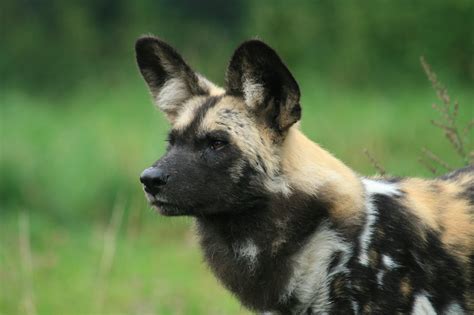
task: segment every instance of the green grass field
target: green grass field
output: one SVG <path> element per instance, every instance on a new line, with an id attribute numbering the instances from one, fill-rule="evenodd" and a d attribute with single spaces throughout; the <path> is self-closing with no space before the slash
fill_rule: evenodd
<path id="1" fill-rule="evenodd" d="M 74 94 L 55 99 L 34 98 L 19 92 L 4 93 L 1 107 L 0 262 L 0 314 L 27 314 L 29 301 L 33 301 L 38 314 L 248 314 L 217 282 L 203 263 L 189 220 L 184 218 L 172 219 L 159 217 L 146 206 L 138 180 L 139 173 L 161 155 L 165 146 L 165 137 L 168 126 L 161 114 L 153 109 L 145 87 L 137 76 L 128 84 L 103 84 L 85 87 Z M 461 166 L 461 162 L 440 130 L 429 123 L 439 115 L 430 106 L 437 99 L 429 84 L 411 89 L 394 87 L 389 91 L 370 91 L 341 90 L 333 86 L 323 86 L 309 77 L 298 79 L 302 83 L 303 129 L 309 136 L 361 174 L 370 175 L 376 173 L 363 152 L 366 147 L 393 176 L 433 176 L 418 162 L 422 146 L 430 149 L 453 166 Z M 447 84 L 452 97 L 460 100 L 460 122 L 466 122 L 474 116 L 474 90 Z M 25 243 L 20 241 L 26 232 L 20 229 L 20 210 L 28 213 L 31 260 L 25 253 Z M 123 216 L 108 229 L 111 216 L 121 214 L 124 208 Z"/>

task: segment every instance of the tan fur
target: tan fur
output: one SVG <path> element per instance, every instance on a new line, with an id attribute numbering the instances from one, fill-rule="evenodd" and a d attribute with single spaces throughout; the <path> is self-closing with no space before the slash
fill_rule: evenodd
<path id="1" fill-rule="evenodd" d="M 400 186 L 401 190 L 405 192 L 405 199 L 406 207 L 419 217 L 426 226 L 440 233 L 442 242 L 452 254 L 465 264 L 469 262 L 469 256 L 473 254 L 474 248 L 474 221 L 471 214 L 474 212 L 474 207 L 470 205 L 468 200 L 462 198 L 463 184 L 472 179 L 472 175 L 466 175 L 458 180 L 439 180 L 408 179 L 401 182 Z"/>
<path id="2" fill-rule="evenodd" d="M 198 83 L 203 89 L 208 91 L 210 96 L 216 96 L 221 95 L 225 93 L 225 90 L 222 88 L 216 85 L 207 79 L 203 76 L 199 74 L 196 74 L 198 79 Z"/>
<path id="3" fill-rule="evenodd" d="M 379 264 L 380 259 L 379 254 L 375 249 L 371 249 L 369 252 L 369 263 L 372 268 L 376 269 Z"/>
<path id="4" fill-rule="evenodd" d="M 183 129 L 190 124 L 195 117 L 195 111 L 202 105 L 204 101 L 208 96 L 194 96 L 181 105 L 178 115 L 174 121 L 172 121 L 174 129 Z M 225 92 L 223 89 L 215 85 L 202 76 L 198 75 L 199 84 L 204 87 L 208 90 L 211 96 L 218 96 L 224 94 Z"/>
<path id="5" fill-rule="evenodd" d="M 264 128 L 257 124 L 248 109 L 246 104 L 239 99 L 231 96 L 225 96 L 220 100 L 218 104 L 209 110 L 206 114 L 200 127 L 201 132 L 205 133 L 214 130 L 223 130 L 231 134 L 231 141 L 240 149 L 252 166 L 263 173 L 265 168 L 270 181 L 278 173 L 279 167 L 279 158 L 276 152 L 276 148 L 272 143 L 272 137 Z M 259 164 L 264 162 L 264 166 Z"/>
<path id="6" fill-rule="evenodd" d="M 164 85 L 160 88 L 158 92 L 153 92 L 155 96 L 155 103 L 157 107 L 161 110 L 166 113 L 170 120 L 174 120 L 176 118 L 176 114 L 177 110 L 182 104 L 186 99 L 190 97 L 186 83 L 180 78 L 173 78 L 166 81 Z"/>
<path id="7" fill-rule="evenodd" d="M 248 112 L 247 111 L 244 103 L 240 100 L 234 97 L 230 96 L 224 96 L 213 108 L 209 109 L 204 118 L 200 129 L 204 132 L 208 132 L 214 130 L 226 130 L 227 127 L 235 128 L 235 121 L 227 119 L 222 117 L 222 113 L 226 110 L 230 110 L 238 112 L 238 117 L 235 118 L 242 123 L 250 123 L 251 121 L 250 117 L 244 113 Z"/>
<path id="8" fill-rule="evenodd" d="M 169 121 L 173 124 L 175 128 L 179 129 L 187 125 L 194 118 L 193 116 L 194 110 L 198 108 L 202 103 L 205 98 L 204 96 L 193 96 L 189 91 L 186 82 L 180 77 L 170 79 L 158 90 L 152 90 L 152 95 L 154 95 L 154 102 L 157 107 L 165 113 Z M 225 90 L 215 85 L 204 77 L 198 74 L 196 74 L 198 81 L 198 85 L 204 90 L 209 92 L 209 96 L 217 96 L 225 93 Z"/>
<path id="9" fill-rule="evenodd" d="M 297 124 L 290 128 L 288 134 L 280 148 L 273 144 L 274 136 L 269 130 L 255 123 L 254 119 L 248 114 L 247 105 L 237 98 L 226 96 L 220 101 L 218 105 L 209 110 L 204 119 L 200 129 L 204 132 L 214 130 L 225 130 L 235 135 L 231 140 L 241 149 L 251 163 L 258 167 L 258 163 L 264 162 L 269 176 L 268 186 L 273 191 L 278 190 L 287 194 L 294 190 L 300 191 L 323 198 L 334 205 L 331 212 L 332 218 L 341 223 L 353 223 L 361 218 L 363 206 L 363 190 L 361 182 L 355 173 L 349 168 L 302 134 Z M 237 116 L 231 119 L 220 114 L 226 110 L 233 110 L 237 111 Z M 256 159 L 258 154 L 262 160 Z"/>
<path id="10" fill-rule="evenodd" d="M 192 121 L 195 117 L 195 112 L 202 104 L 206 98 L 205 96 L 195 96 L 190 99 L 185 103 L 181 106 L 178 116 L 172 121 L 171 121 L 173 125 L 173 129 L 178 130 L 186 128 Z"/>
<path id="11" fill-rule="evenodd" d="M 291 127 L 282 147 L 282 168 L 291 188 L 305 192 L 333 202 L 334 206 L 331 211 L 330 215 L 337 221 L 344 223 L 355 222 L 361 218 L 364 200 L 363 188 L 360 180 L 356 174 L 349 168 L 315 143 L 310 140 L 299 130 L 297 125 Z"/>
<path id="12" fill-rule="evenodd" d="M 407 277 L 405 277 L 401 280 L 400 285 L 400 291 L 402 294 L 402 296 L 407 297 L 411 296 L 413 289 L 410 279 Z"/>

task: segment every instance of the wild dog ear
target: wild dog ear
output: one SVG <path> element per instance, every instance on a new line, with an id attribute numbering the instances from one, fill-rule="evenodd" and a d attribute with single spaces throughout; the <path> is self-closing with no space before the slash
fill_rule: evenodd
<path id="1" fill-rule="evenodd" d="M 264 118 L 270 126 L 280 132 L 285 131 L 301 118 L 301 108 L 299 104 L 300 94 L 299 88 L 297 83 L 288 69 L 284 64 L 275 51 L 264 43 L 258 40 L 251 40 L 245 42 L 238 47 L 232 57 L 226 73 L 226 87 L 229 94 L 243 97 L 247 105 Z"/>
<path id="2" fill-rule="evenodd" d="M 196 73 L 190 68 L 179 54 L 169 45 L 163 41 L 155 37 L 149 36 L 145 36 L 138 39 L 135 46 L 136 54 L 136 58 L 140 71 L 146 82 L 150 90 L 157 107 L 164 112 L 170 121 L 174 122 L 180 107 L 186 100 L 193 96 L 200 95 L 207 95 L 212 84 L 204 78 Z"/>

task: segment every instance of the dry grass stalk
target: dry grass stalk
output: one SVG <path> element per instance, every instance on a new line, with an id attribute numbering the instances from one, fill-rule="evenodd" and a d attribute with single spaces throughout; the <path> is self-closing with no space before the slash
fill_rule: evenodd
<path id="1" fill-rule="evenodd" d="M 474 124 L 474 119 L 469 122 L 462 132 L 461 131 L 457 120 L 459 112 L 459 104 L 457 100 L 452 102 L 447 90 L 438 79 L 436 74 L 431 67 L 422 56 L 420 59 L 421 64 L 439 99 L 442 103 L 441 105 L 433 104 L 432 107 L 441 115 L 440 120 L 432 120 L 431 123 L 442 130 L 445 136 L 451 144 L 456 152 L 462 159 L 464 164 L 466 165 L 474 163 L 472 158 L 474 151 L 465 150 L 469 139 L 468 135 Z M 430 160 L 434 161 L 448 170 L 452 168 L 435 154 L 433 152 L 423 149 L 423 154 Z M 426 166 L 426 162 L 421 164 Z"/>
<path id="2" fill-rule="evenodd" d="M 144 198 L 135 198 L 129 207 L 129 214 L 128 218 L 126 234 L 128 239 L 130 239 L 138 236 L 141 230 L 142 222 L 143 221 L 142 214 L 143 213 L 142 200 Z"/>
<path id="3" fill-rule="evenodd" d="M 97 313 L 101 315 L 107 290 L 107 279 L 112 267 L 116 249 L 117 239 L 117 235 L 121 225 L 125 207 L 125 203 L 122 201 L 116 201 L 112 213 L 110 221 L 104 234 L 104 241 L 102 255 L 100 262 L 99 269 L 96 301 Z"/>
<path id="4" fill-rule="evenodd" d="M 33 286 L 33 266 L 30 242 L 30 238 L 29 217 L 27 213 L 22 210 L 19 215 L 19 244 L 22 275 L 23 289 L 23 296 L 21 305 L 21 309 L 23 309 L 27 315 L 33 315 L 37 314 L 34 295 Z"/>
<path id="5" fill-rule="evenodd" d="M 469 133 L 474 126 L 474 118 L 468 122 L 463 131 L 463 135 L 464 137 L 468 137 Z M 474 151 L 471 151 L 470 154 L 474 154 Z"/>
<path id="6" fill-rule="evenodd" d="M 375 158 L 374 156 L 370 154 L 369 150 L 366 147 L 363 151 L 364 153 L 368 158 L 371 164 L 381 176 L 386 175 L 386 171 L 381 165 Z"/>
<path id="7" fill-rule="evenodd" d="M 425 148 L 422 148 L 422 151 L 425 156 L 426 157 L 432 161 L 436 163 L 444 168 L 449 171 L 453 170 L 453 168 L 446 162 L 440 158 L 432 152 Z"/>
<path id="8" fill-rule="evenodd" d="M 437 169 L 430 164 L 424 157 L 420 157 L 418 160 L 419 163 L 421 164 L 433 174 L 436 175 L 437 173 Z"/>

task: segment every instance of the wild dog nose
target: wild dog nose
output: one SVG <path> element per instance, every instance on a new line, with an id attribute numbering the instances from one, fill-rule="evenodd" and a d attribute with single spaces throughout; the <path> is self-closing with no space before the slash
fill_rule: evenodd
<path id="1" fill-rule="evenodd" d="M 144 170 L 140 176 L 140 182 L 145 186 L 145 191 L 153 195 L 157 194 L 161 186 L 165 185 L 167 181 L 169 176 L 163 172 L 160 168 L 155 167 L 151 167 Z"/>

